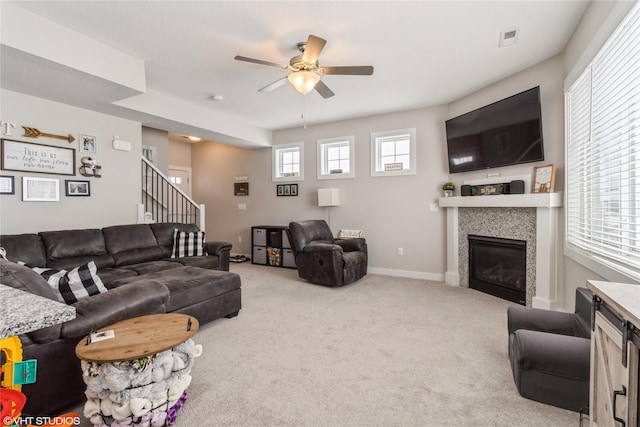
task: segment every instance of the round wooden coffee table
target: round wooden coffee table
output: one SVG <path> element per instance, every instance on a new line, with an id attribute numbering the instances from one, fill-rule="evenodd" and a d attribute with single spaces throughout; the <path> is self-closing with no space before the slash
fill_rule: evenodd
<path id="1" fill-rule="evenodd" d="M 194 317 L 182 314 L 169 313 L 143 316 L 122 321 L 100 329 L 98 333 L 110 330 L 114 331 L 115 337 L 93 343 L 88 341 L 89 335 L 76 345 L 76 354 L 79 359 L 87 361 L 103 363 L 108 362 L 117 362 L 137 359 L 159 353 L 172 348 L 194 336 L 199 328 L 199 321 Z"/>
<path id="2" fill-rule="evenodd" d="M 191 381 L 190 372 L 194 357 L 200 354 L 195 352 L 196 346 L 191 339 L 199 329 L 198 319 L 187 315 L 171 313 L 142 316 L 119 322 L 94 332 L 99 335 L 113 330 L 113 338 L 90 341 L 91 333 L 76 345 L 76 356 L 83 361 L 83 378 L 87 384 L 87 400 L 84 413 L 95 426 L 110 425 L 113 419 L 120 421 L 139 421 L 160 420 L 166 425 L 173 425 L 178 411 L 186 399 L 186 388 Z M 113 377 L 105 378 L 106 372 L 114 372 L 114 366 L 117 372 L 125 373 L 122 377 L 125 384 L 117 384 Z M 156 372 L 156 358 L 163 375 L 160 379 L 153 376 L 149 372 Z M 127 408 L 126 410 L 120 409 L 118 415 L 110 409 L 106 415 L 102 409 L 106 408 Z M 140 388 L 139 392 L 133 393 L 135 388 Z M 158 396 L 163 396 L 159 403 Z M 165 366 L 169 361 L 169 369 Z M 96 388 L 102 392 L 96 393 Z"/>

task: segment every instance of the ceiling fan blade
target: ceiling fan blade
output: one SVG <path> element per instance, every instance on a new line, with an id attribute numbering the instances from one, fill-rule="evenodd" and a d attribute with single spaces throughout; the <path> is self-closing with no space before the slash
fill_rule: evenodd
<path id="1" fill-rule="evenodd" d="M 289 68 L 285 65 L 279 64 L 273 62 L 250 58 L 237 55 L 234 59 L 236 60 L 253 63 L 270 66 L 285 69 Z"/>
<path id="2" fill-rule="evenodd" d="M 318 60 L 318 58 L 327 41 L 319 37 L 313 35 L 309 35 L 306 45 L 303 52 L 302 61 L 313 64 Z"/>
<path id="3" fill-rule="evenodd" d="M 321 74 L 330 75 L 372 75 L 374 70 L 373 66 L 332 66 L 328 67 L 322 67 L 318 70 Z"/>
<path id="4" fill-rule="evenodd" d="M 288 81 L 286 76 L 277 80 L 258 90 L 258 92 L 269 92 L 281 86 Z"/>
<path id="5" fill-rule="evenodd" d="M 324 99 L 329 98 L 335 95 L 333 91 L 330 89 L 320 80 L 315 86 L 314 88 Z"/>

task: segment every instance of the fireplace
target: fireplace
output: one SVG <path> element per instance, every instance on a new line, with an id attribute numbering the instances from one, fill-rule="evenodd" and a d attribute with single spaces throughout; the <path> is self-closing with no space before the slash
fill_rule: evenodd
<path id="1" fill-rule="evenodd" d="M 468 235 L 469 251 L 469 287 L 522 305 L 526 305 L 526 278 L 527 274 L 526 263 L 526 241 L 473 235 Z"/>

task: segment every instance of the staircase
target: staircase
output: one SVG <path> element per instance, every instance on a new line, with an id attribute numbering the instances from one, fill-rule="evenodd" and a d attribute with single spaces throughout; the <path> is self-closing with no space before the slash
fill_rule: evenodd
<path id="1" fill-rule="evenodd" d="M 142 186 L 141 203 L 138 207 L 138 222 L 155 223 L 164 223 L 173 222 L 198 225 L 201 230 L 205 230 L 205 205 L 194 202 L 187 194 L 170 182 L 169 178 L 143 156 L 142 160 Z"/>

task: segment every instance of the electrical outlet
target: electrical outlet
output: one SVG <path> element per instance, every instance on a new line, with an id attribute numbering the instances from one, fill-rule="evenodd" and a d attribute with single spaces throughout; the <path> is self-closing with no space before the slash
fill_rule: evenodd
<path id="1" fill-rule="evenodd" d="M 238 209 L 241 210 L 245 210 L 247 209 L 247 205 L 245 204 L 238 204 Z"/>
<path id="2" fill-rule="evenodd" d="M 403 256 L 404 255 L 404 251 L 403 248 L 398 248 L 397 252 L 399 256 Z"/>
<path id="3" fill-rule="evenodd" d="M 242 243 L 242 236 L 238 236 L 238 242 L 241 243 Z"/>

